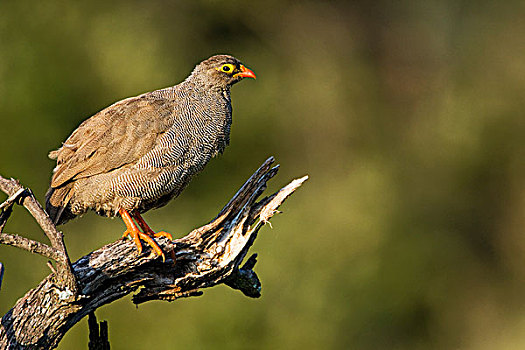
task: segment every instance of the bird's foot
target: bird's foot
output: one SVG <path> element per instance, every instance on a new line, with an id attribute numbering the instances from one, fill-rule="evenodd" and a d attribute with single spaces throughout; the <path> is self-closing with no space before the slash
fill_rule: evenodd
<path id="1" fill-rule="evenodd" d="M 173 239 L 171 234 L 164 231 L 154 232 L 149 226 L 138 212 L 132 212 L 132 215 L 135 220 L 144 233 L 149 235 L 153 237 L 165 237 L 171 240 L 173 240 Z"/>
<path id="2" fill-rule="evenodd" d="M 142 248 L 141 239 L 147 243 L 158 255 L 162 257 L 163 263 L 165 260 L 165 255 L 161 248 L 158 245 L 151 236 L 142 232 L 138 230 L 131 230 L 127 229 L 124 233 L 122 237 L 131 236 L 137 248 L 139 255 L 142 253 Z"/>
<path id="3" fill-rule="evenodd" d="M 173 240 L 172 235 L 169 233 L 164 231 L 160 231 L 156 233 L 154 232 L 148 232 L 154 237 L 165 237 L 169 239 L 169 240 Z"/>
<path id="4" fill-rule="evenodd" d="M 140 237 L 139 233 L 143 233 L 137 230 L 128 229 L 123 233 L 122 238 L 129 236 L 133 239 L 133 240 L 137 248 L 139 255 L 142 253 L 142 245 L 140 241 Z"/>
<path id="5" fill-rule="evenodd" d="M 141 232 L 132 220 L 131 216 L 128 212 L 123 209 L 122 208 L 119 212 L 127 228 L 122 237 L 131 236 L 137 247 L 138 253 L 141 254 L 142 252 L 142 245 L 140 241 L 141 239 L 147 243 L 158 255 L 162 257 L 163 262 L 165 262 L 165 255 L 162 250 L 154 240 L 152 236 L 149 232 L 145 233 Z M 139 221 L 139 225 L 142 226 Z"/>

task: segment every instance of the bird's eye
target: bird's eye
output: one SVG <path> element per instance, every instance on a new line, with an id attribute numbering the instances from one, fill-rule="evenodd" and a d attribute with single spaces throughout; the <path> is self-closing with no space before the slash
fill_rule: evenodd
<path id="1" fill-rule="evenodd" d="M 223 72 L 231 74 L 234 70 L 234 65 L 230 64 L 225 64 L 221 66 L 219 70 Z"/>

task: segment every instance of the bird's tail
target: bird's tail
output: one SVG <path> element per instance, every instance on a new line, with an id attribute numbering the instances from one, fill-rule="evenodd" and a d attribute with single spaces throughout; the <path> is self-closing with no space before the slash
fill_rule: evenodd
<path id="1" fill-rule="evenodd" d="M 71 212 L 69 202 L 71 197 L 73 184 L 69 183 L 62 186 L 56 188 L 50 187 L 46 194 L 46 211 L 52 220 L 55 225 L 63 224 L 77 216 Z"/>

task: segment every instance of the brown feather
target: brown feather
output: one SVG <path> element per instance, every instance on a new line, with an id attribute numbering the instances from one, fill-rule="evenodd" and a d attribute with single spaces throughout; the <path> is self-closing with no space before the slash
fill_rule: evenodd
<path id="1" fill-rule="evenodd" d="M 158 137 L 170 127 L 169 120 L 171 110 L 165 100 L 154 100 L 139 96 L 121 101 L 103 110 L 82 123 L 65 142 L 62 147 L 49 156 L 57 157 L 57 166 L 51 181 L 51 187 L 58 187 L 68 181 L 100 174 L 133 163 L 149 151 L 155 143 Z"/>

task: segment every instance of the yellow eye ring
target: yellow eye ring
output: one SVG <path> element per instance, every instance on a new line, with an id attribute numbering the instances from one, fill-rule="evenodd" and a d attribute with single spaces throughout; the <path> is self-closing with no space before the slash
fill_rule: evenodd
<path id="1" fill-rule="evenodd" d="M 232 74 L 235 69 L 235 66 L 232 64 L 224 64 L 219 68 L 216 69 L 220 71 L 228 74 Z"/>

